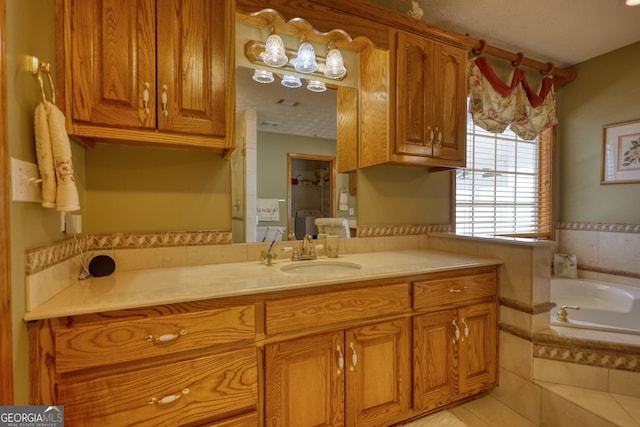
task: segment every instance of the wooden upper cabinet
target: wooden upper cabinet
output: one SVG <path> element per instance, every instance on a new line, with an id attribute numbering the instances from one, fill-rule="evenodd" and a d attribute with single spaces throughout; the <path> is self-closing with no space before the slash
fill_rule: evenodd
<path id="1" fill-rule="evenodd" d="M 467 56 L 465 51 L 457 47 L 449 46 L 418 36 L 400 31 L 395 31 L 394 35 L 396 90 L 395 94 L 396 140 L 396 154 L 431 158 L 435 160 L 427 163 L 433 166 L 465 166 L 466 94 L 466 68 Z"/>
<path id="2" fill-rule="evenodd" d="M 57 37 L 62 47 L 58 49 L 58 85 L 64 93 L 63 108 L 66 114 L 68 133 L 83 140 L 124 142 L 225 150 L 233 147 L 232 129 L 234 101 L 233 2 L 229 0 L 211 2 L 207 0 L 58 0 L 57 7 L 58 24 Z"/>

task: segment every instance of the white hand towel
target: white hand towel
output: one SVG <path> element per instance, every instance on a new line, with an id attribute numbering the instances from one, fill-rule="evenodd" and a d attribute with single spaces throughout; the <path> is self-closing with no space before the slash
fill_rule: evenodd
<path id="1" fill-rule="evenodd" d="M 37 161 L 42 182 L 42 207 L 52 208 L 56 207 L 56 176 L 54 167 L 52 146 L 50 135 L 46 108 L 43 103 L 39 103 L 35 110 L 34 119 L 34 126 Z"/>
<path id="2" fill-rule="evenodd" d="M 347 211 L 348 209 L 348 196 L 346 192 L 345 191 L 341 191 L 339 195 L 339 208 L 337 208 L 341 211 Z"/>
<path id="3" fill-rule="evenodd" d="M 71 155 L 71 148 L 69 138 L 66 131 L 64 114 L 53 104 L 47 102 L 47 113 L 50 136 L 57 181 L 56 205 L 58 211 L 75 211 L 80 209 L 78 193 L 75 180 Z"/>
<path id="4" fill-rule="evenodd" d="M 257 214 L 258 220 L 271 221 L 280 221 L 279 204 L 279 199 L 257 199 Z"/>

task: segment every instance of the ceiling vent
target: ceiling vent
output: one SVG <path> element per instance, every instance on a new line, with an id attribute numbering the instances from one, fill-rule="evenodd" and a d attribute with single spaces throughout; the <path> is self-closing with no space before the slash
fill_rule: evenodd
<path id="1" fill-rule="evenodd" d="M 265 120 L 260 123 L 260 127 L 269 127 L 273 128 L 277 127 L 280 123 L 278 122 Z"/>
<path id="2" fill-rule="evenodd" d="M 294 107 L 296 107 L 300 103 L 294 100 L 286 99 L 281 99 L 276 103 L 283 105 Z"/>

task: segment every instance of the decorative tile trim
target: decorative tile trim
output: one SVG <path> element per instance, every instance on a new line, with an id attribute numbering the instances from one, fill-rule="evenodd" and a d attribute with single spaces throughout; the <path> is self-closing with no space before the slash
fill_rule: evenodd
<path id="1" fill-rule="evenodd" d="M 85 251 L 119 249 L 135 249 L 165 247 L 232 244 L 232 232 L 227 230 L 210 230 L 206 231 L 195 231 L 173 232 L 147 233 L 88 234 L 53 243 L 46 246 L 26 250 L 26 274 L 31 275 L 78 255 Z"/>
<path id="2" fill-rule="evenodd" d="M 537 358 L 553 360 L 605 368 L 636 372 L 640 372 L 640 355 L 623 353 L 594 350 L 590 349 L 586 350 L 578 348 L 553 345 L 549 344 L 534 344 L 533 353 L 533 357 Z"/>
<path id="3" fill-rule="evenodd" d="M 630 224 L 608 223 L 572 222 L 558 222 L 558 229 L 568 230 L 589 231 L 617 232 L 622 233 L 640 233 L 640 224 Z"/>
<path id="4" fill-rule="evenodd" d="M 523 303 L 509 298 L 503 297 L 499 298 L 500 305 L 525 313 L 534 315 L 550 311 L 556 304 L 552 302 L 545 303 L 541 304 L 532 305 Z"/>
<path id="5" fill-rule="evenodd" d="M 439 232 L 452 232 L 452 224 L 430 224 L 415 225 L 410 224 L 406 225 L 385 225 L 357 226 L 357 237 L 372 237 L 395 236 L 418 235 Z"/>

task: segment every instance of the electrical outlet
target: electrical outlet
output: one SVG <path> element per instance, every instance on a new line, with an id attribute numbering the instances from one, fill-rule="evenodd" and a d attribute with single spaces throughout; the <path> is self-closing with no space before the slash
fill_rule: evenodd
<path id="1" fill-rule="evenodd" d="M 26 202 L 42 202 L 42 192 L 40 182 L 40 177 L 37 164 L 13 158 L 11 160 L 12 200 Z"/>

